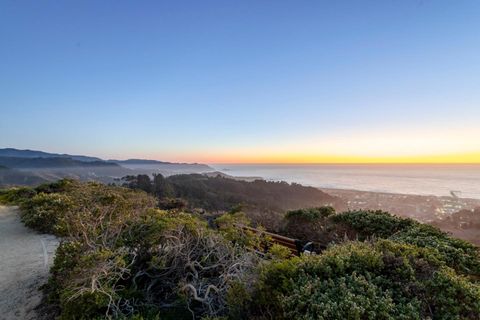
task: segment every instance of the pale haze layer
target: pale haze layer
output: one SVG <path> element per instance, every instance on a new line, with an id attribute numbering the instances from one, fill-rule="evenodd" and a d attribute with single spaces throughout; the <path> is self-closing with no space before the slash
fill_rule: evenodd
<path id="1" fill-rule="evenodd" d="M 222 162 L 480 162 L 480 2 L 476 1 L 417 1 L 96 1 L 67 2 L 51 1 L 1 1 L 0 6 L 0 146 L 93 155 L 108 158 L 138 157 L 173 161 Z"/>

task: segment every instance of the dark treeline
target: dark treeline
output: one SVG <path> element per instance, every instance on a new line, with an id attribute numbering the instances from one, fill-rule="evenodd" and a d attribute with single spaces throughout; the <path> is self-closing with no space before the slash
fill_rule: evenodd
<path id="1" fill-rule="evenodd" d="M 201 208 L 211 211 L 227 211 L 241 204 L 251 208 L 271 210 L 277 212 L 305 207 L 315 206 L 330 205 L 340 210 L 344 208 L 343 202 L 338 198 L 329 195 L 313 187 L 306 187 L 299 184 L 289 184 L 285 182 L 270 182 L 262 180 L 258 180 L 251 182 L 236 180 L 219 176 L 209 177 L 199 174 L 187 174 L 170 176 L 166 178 L 159 174 L 154 174 L 152 179 L 147 175 L 129 176 L 123 177 L 124 186 L 135 189 L 140 189 L 152 194 L 159 198 L 180 198 L 186 200 L 190 208 Z"/>

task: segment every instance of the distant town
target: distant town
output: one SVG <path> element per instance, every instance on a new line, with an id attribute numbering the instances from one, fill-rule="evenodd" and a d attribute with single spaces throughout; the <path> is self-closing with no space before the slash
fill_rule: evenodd
<path id="1" fill-rule="evenodd" d="M 358 209 L 364 209 L 383 210 L 401 216 L 410 217 L 425 223 L 430 223 L 438 220 L 442 220 L 453 214 L 462 210 L 472 210 L 480 206 L 480 199 L 459 198 L 453 192 L 451 196 L 431 196 L 400 194 L 386 193 L 338 189 L 322 188 L 320 189 L 329 194 L 343 199 L 346 203 L 349 209 L 355 210 Z"/>

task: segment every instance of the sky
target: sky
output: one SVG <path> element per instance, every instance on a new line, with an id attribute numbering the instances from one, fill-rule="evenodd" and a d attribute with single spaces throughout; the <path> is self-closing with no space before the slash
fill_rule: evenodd
<path id="1" fill-rule="evenodd" d="M 407 0 L 349 1 L 208 1 L 142 1 L 110 0 L 96 1 L 0 0 L 0 146 L 98 156 L 104 158 L 141 158 L 188 162 L 225 163 L 457 162 L 480 162 L 480 1 Z"/>

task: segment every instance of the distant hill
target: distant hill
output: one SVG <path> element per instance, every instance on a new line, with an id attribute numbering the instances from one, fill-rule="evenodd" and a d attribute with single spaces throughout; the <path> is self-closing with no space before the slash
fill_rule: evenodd
<path id="1" fill-rule="evenodd" d="M 30 159 L 35 158 L 57 158 L 53 161 L 47 161 L 35 160 L 35 163 L 29 163 L 36 166 L 27 166 L 30 168 L 63 167 L 85 167 L 89 166 L 79 163 L 74 163 L 70 160 L 85 162 L 90 162 L 95 163 L 91 166 L 105 166 L 104 163 L 115 164 L 133 170 L 140 170 L 145 173 L 159 172 L 166 175 L 182 173 L 194 173 L 212 171 L 213 169 L 205 164 L 191 163 L 177 163 L 154 160 L 144 159 L 112 160 L 104 160 L 100 158 L 81 155 L 75 155 L 52 153 L 34 150 L 23 150 L 12 148 L 4 148 L 0 150 L 0 157 L 22 158 L 26 158 Z M 26 162 L 22 162 L 22 164 L 16 165 L 14 167 L 26 168 L 25 164 Z M 58 159 L 59 158 L 71 159 L 63 162 Z M 50 165 L 55 163 L 59 165 Z M 1 161 L 0 165 L 4 165 Z"/>
<path id="2" fill-rule="evenodd" d="M 156 160 L 138 159 L 129 159 L 125 160 L 107 160 L 110 162 L 121 164 L 128 164 L 141 165 L 145 165 L 172 164 L 171 162 L 165 162 Z"/>
<path id="3" fill-rule="evenodd" d="M 173 197 L 185 199 L 194 208 L 201 208 L 211 211 L 227 211 L 240 204 L 244 204 L 256 209 L 281 212 L 304 207 L 312 207 L 329 205 L 344 209 L 345 205 L 343 200 L 332 196 L 316 188 L 293 183 L 279 182 L 273 182 L 257 179 L 253 181 L 247 181 L 218 174 L 214 176 L 210 176 L 202 174 L 181 174 L 167 177 L 155 176 L 153 180 L 144 175 L 124 177 L 124 186 L 153 193 L 159 197 Z"/>
<path id="4" fill-rule="evenodd" d="M 91 161 L 101 161 L 102 159 L 95 157 L 86 156 L 80 155 L 74 155 L 64 154 L 50 153 L 41 151 L 31 150 L 23 150 L 12 148 L 4 148 L 0 150 L 0 157 L 7 157 L 30 158 L 70 158 L 74 160 L 90 162 Z"/>
<path id="5" fill-rule="evenodd" d="M 241 209 L 256 224 L 267 226 L 272 230 L 280 230 L 281 224 L 285 211 L 308 207 L 332 206 L 339 211 L 345 210 L 347 207 L 345 202 L 341 199 L 330 195 L 316 188 L 299 185 L 294 183 L 290 184 L 285 182 L 271 182 L 258 179 L 251 181 L 246 181 L 236 177 L 230 178 L 219 174 L 211 176 L 203 174 L 182 174 L 166 177 L 155 175 L 152 180 L 148 175 L 127 176 L 122 179 L 123 186 L 135 189 L 140 189 L 153 194 L 160 199 L 159 206 L 166 209 L 178 206 L 185 206 L 192 210 L 203 210 L 216 214 L 227 211 Z"/>
<path id="6" fill-rule="evenodd" d="M 108 162 L 115 163 L 132 170 L 141 170 L 145 172 L 151 173 L 156 172 L 165 175 L 179 174 L 198 173 L 212 171 L 213 169 L 207 165 L 203 164 L 193 163 L 176 163 L 160 161 L 156 160 L 138 159 L 129 159 L 127 160 L 108 160 Z"/>
<path id="7" fill-rule="evenodd" d="M 5 166 L 10 168 L 21 169 L 28 169 L 51 168 L 81 167 L 112 167 L 119 166 L 119 164 L 102 161 L 83 161 L 75 160 L 71 158 L 61 157 L 38 157 L 34 158 L 28 157 L 27 158 L 21 157 L 12 157 L 0 156 L 0 165 Z"/>
<path id="8" fill-rule="evenodd" d="M 166 176 L 177 174 L 200 173 L 214 170 L 207 165 L 201 164 L 175 163 L 143 159 L 113 160 L 103 160 L 99 158 L 80 155 L 59 154 L 33 150 L 22 150 L 11 148 L 4 148 L 0 150 L 0 165 L 2 168 L 2 175 L 9 177 L 0 181 L 0 186 L 17 185 L 33 185 L 47 181 L 54 181 L 65 177 L 83 180 L 94 180 L 106 183 L 110 183 L 124 176 L 129 175 L 143 174 L 150 175 L 154 173 L 160 173 Z"/>
<path id="9" fill-rule="evenodd" d="M 284 182 L 271 182 L 263 180 L 247 181 L 236 180 L 218 175 L 214 177 L 196 174 L 191 174 L 187 175 L 176 175 L 165 178 L 175 191 L 175 197 L 186 199 L 191 205 L 209 210 L 229 210 L 234 206 L 242 203 L 251 204 L 258 208 L 268 209 L 276 211 L 280 211 L 296 209 L 304 207 L 310 207 L 326 205 L 330 205 L 339 207 L 343 203 L 340 199 L 323 192 L 316 188 L 304 186 L 295 183 L 291 184 Z"/>

